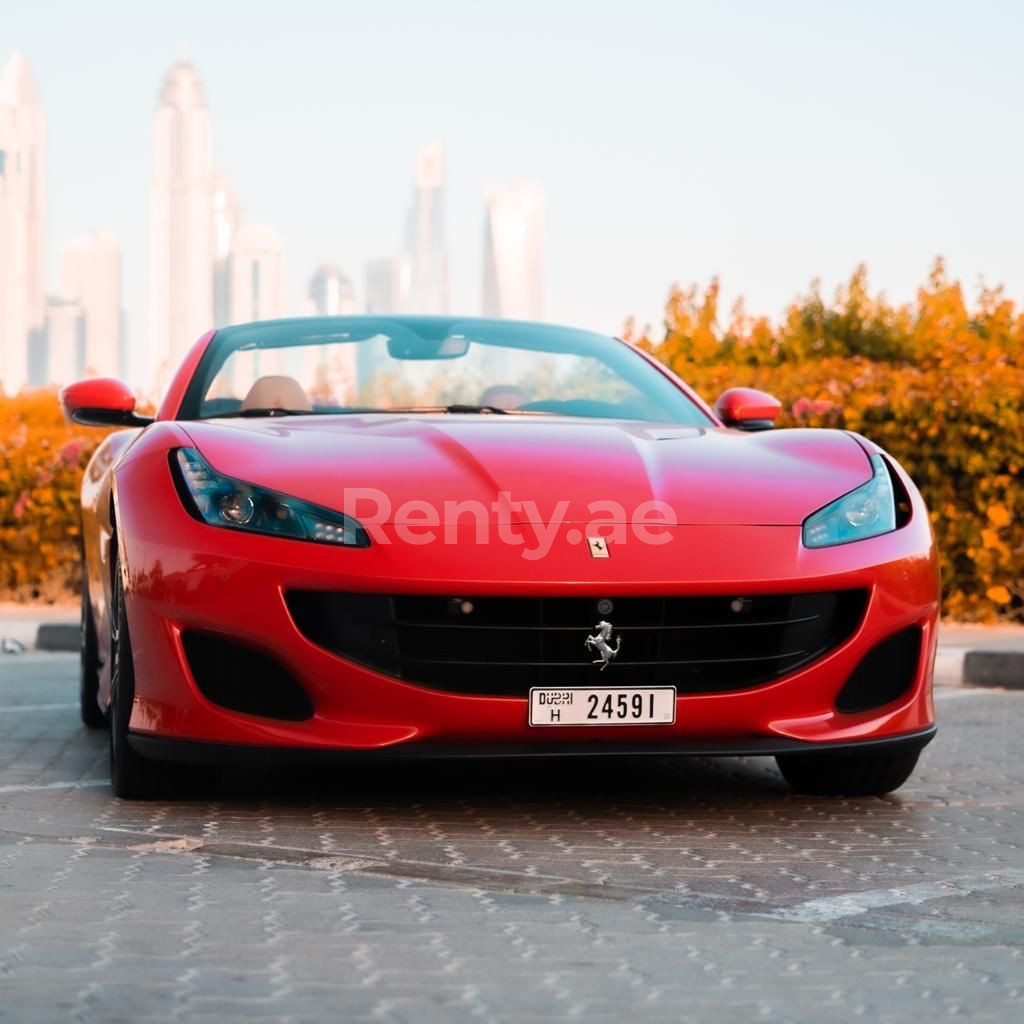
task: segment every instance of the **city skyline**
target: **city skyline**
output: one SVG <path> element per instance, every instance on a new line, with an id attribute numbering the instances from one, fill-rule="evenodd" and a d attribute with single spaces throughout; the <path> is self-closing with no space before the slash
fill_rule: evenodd
<path id="1" fill-rule="evenodd" d="M 0 72 L 0 383 L 13 393 L 27 385 L 31 377 L 42 371 L 42 337 L 46 317 L 45 212 L 45 191 L 46 119 L 35 77 L 24 54 L 15 52 Z"/>
<path id="2" fill-rule="evenodd" d="M 140 389 L 160 393 L 193 342 L 211 327 L 295 315 L 336 315 L 360 312 L 438 314 L 450 313 L 445 225 L 445 152 L 439 138 L 421 145 L 415 154 L 412 196 L 407 209 L 402 247 L 397 256 L 367 260 L 364 269 L 365 294 L 361 304 L 350 277 L 335 264 L 322 263 L 310 277 L 308 296 L 293 310 L 286 300 L 285 243 L 273 225 L 247 222 L 229 178 L 214 162 L 214 122 L 199 70 L 188 61 L 177 60 L 165 73 L 152 118 L 147 327 L 126 345 L 121 298 L 121 251 L 114 233 L 102 229 L 64 240 L 60 246 L 59 287 L 50 295 L 45 286 L 45 164 L 45 117 L 39 91 L 25 55 L 17 51 L 5 67 L 1 96 L 5 97 L 1 160 L 11 153 L 11 172 L 0 178 L 0 226 L 10 225 L 3 239 L 12 254 L 0 269 L 0 277 L 12 300 L 0 309 L 5 328 L 0 386 L 12 393 L 24 387 L 63 385 L 81 375 L 122 375 Z M 543 266 L 543 186 L 537 181 L 508 180 L 489 185 L 484 193 L 485 226 L 481 307 L 485 316 L 540 318 Z M 34 147 L 26 164 L 33 174 L 20 174 L 23 148 Z M 38 291 L 44 297 L 41 315 L 31 312 Z M 35 232 L 26 243 L 30 223 Z"/>
<path id="3" fill-rule="evenodd" d="M 1024 163 L 1024 139 L 1010 129 L 1009 103 L 1024 79 L 1013 45 L 1024 29 L 1024 9 L 982 0 L 970 10 L 909 0 L 879 17 L 869 9 L 784 0 L 774 7 L 734 0 L 725 6 L 642 2 L 627 9 L 599 0 L 583 11 L 524 0 L 495 41 L 493 21 L 466 4 L 442 14 L 404 4 L 399 20 L 385 6 L 347 6 L 311 0 L 304 19 L 259 2 L 210 5 L 190 0 L 156 10 L 111 0 L 89 4 L 16 5 L 4 13 L 0 65 L 15 48 L 27 52 L 47 106 L 48 202 L 46 216 L 48 283 L 57 282 L 60 244 L 69 237 L 109 228 L 121 243 L 127 341 L 140 343 L 147 331 L 150 147 L 153 107 L 164 71 L 184 54 L 199 68 L 216 122 L 215 157 L 251 220 L 273 225 L 287 242 L 287 307 L 299 307 L 313 269 L 324 261 L 340 264 L 363 303 L 368 276 L 380 295 L 391 289 L 370 261 L 401 258 L 405 204 L 417 146 L 432 137 L 445 139 L 449 306 L 467 314 L 479 309 L 482 188 L 495 177 L 542 178 L 547 198 L 545 318 L 615 333 L 628 316 L 658 326 L 670 286 L 721 280 L 719 314 L 724 320 L 740 294 L 749 312 L 779 321 L 816 278 L 826 299 L 865 262 L 871 290 L 898 304 L 911 301 L 937 254 L 973 300 L 981 284 L 1005 286 L 1008 298 L 1024 298 L 1024 263 L 1018 242 L 1024 223 L 1024 197 L 1016 169 Z M 621 74 L 626 54 L 638 55 L 634 70 Z"/>

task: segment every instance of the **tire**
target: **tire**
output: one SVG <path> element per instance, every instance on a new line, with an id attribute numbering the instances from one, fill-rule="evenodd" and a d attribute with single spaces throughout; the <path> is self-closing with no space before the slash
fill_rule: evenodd
<path id="1" fill-rule="evenodd" d="M 109 724 L 106 715 L 99 705 L 99 672 L 100 668 L 95 623 L 92 614 L 88 591 L 85 560 L 83 556 L 82 564 L 83 580 L 82 584 L 80 630 L 80 680 L 79 697 L 81 720 L 86 727 L 92 729 L 104 728 Z"/>
<path id="2" fill-rule="evenodd" d="M 879 796 L 892 792 L 904 784 L 913 772 L 920 754 L 919 749 L 858 753 L 817 753 L 777 755 L 776 760 L 780 771 L 788 784 L 795 790 L 804 794 L 824 796 Z"/>
<path id="3" fill-rule="evenodd" d="M 128 800 L 149 799 L 167 794 L 169 771 L 164 764 L 147 760 L 139 755 L 128 743 L 128 730 L 134 696 L 135 681 L 134 666 L 125 605 L 125 598 L 119 554 L 115 553 L 111 616 L 111 635 L 110 764 L 111 786 L 116 797 Z"/>
<path id="4" fill-rule="evenodd" d="M 114 795 L 124 800 L 170 799 L 182 796 L 201 795 L 219 774 L 214 770 L 202 771 L 197 767 L 147 759 L 135 751 L 128 741 L 129 725 L 134 697 L 135 683 L 134 663 L 128 625 L 120 559 L 115 550 L 111 616 L 111 695 L 109 715 L 110 735 L 110 774 Z"/>

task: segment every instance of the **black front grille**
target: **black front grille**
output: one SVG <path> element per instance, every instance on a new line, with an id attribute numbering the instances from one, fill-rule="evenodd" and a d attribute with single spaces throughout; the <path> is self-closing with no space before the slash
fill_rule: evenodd
<path id="1" fill-rule="evenodd" d="M 297 628 L 313 643 L 390 676 L 435 690 L 482 695 L 525 695 L 531 686 L 635 685 L 670 684 L 689 694 L 746 689 L 779 678 L 813 661 L 848 638 L 862 618 L 867 599 L 865 590 L 824 593 L 711 597 L 452 597 L 292 591 L 285 596 Z M 584 641 L 602 619 L 611 623 L 622 644 L 616 658 L 602 671 Z"/>

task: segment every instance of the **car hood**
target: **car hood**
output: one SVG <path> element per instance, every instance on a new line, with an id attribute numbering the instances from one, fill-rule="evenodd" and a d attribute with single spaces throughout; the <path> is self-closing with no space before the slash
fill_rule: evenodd
<path id="1" fill-rule="evenodd" d="M 263 419 L 190 421 L 179 423 L 212 466 L 222 473 L 357 516 L 380 504 L 380 523 L 423 522 L 423 511 L 407 504 L 429 502 L 443 523 L 460 515 L 455 503 L 476 502 L 513 522 L 637 521 L 648 501 L 668 503 L 680 524 L 733 525 L 795 525 L 826 504 L 870 479 L 870 460 L 855 438 L 840 431 L 800 429 L 746 433 L 722 429 L 555 417 L 376 414 Z"/>

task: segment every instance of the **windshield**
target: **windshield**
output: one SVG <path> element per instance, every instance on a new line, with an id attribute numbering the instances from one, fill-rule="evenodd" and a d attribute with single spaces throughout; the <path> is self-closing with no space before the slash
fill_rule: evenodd
<path id="1" fill-rule="evenodd" d="M 611 338 L 567 328 L 513 322 L 429 317 L 386 318 L 340 317 L 265 322 L 221 329 L 200 362 L 179 413 L 182 419 L 253 416 L 406 412 L 578 416 L 708 425 L 710 419 L 675 385 L 626 345 Z"/>

